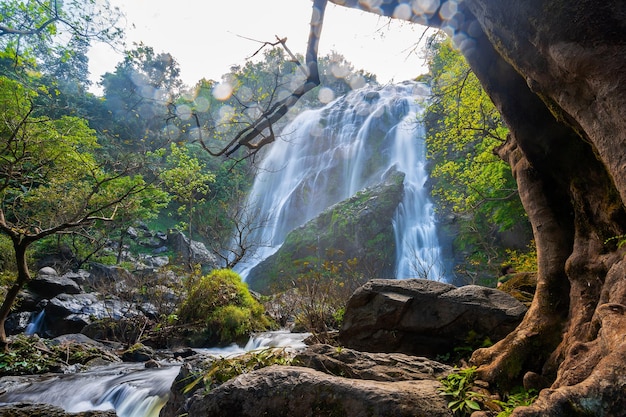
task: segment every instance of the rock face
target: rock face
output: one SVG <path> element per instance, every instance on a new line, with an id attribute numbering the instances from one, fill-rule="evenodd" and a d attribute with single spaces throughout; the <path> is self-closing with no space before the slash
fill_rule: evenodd
<path id="1" fill-rule="evenodd" d="M 291 286 L 291 280 L 299 273 L 304 271 L 303 262 L 313 258 L 319 259 L 325 256 L 325 251 L 332 251 L 335 255 L 333 260 L 344 261 L 354 258 L 359 260 L 357 268 L 361 267 L 369 274 L 384 277 L 392 277 L 395 258 L 395 245 L 392 221 L 393 215 L 402 198 L 404 174 L 394 170 L 389 172 L 381 183 L 356 193 L 353 197 L 332 206 L 310 221 L 289 233 L 280 249 L 251 270 L 246 279 L 250 289 L 266 294 L 269 288 L 287 288 Z"/>
<path id="2" fill-rule="evenodd" d="M 319 344 L 311 346 L 296 356 L 295 361 L 304 366 L 334 375 L 355 379 L 382 381 L 401 381 L 437 379 L 450 373 L 451 367 L 442 363 L 422 357 L 418 357 L 399 353 L 376 353 L 360 352 L 352 349 L 335 347 L 323 344 Z"/>
<path id="3" fill-rule="evenodd" d="M 282 416 L 305 417 L 324 416 L 349 417 L 353 416 L 434 417 L 452 416 L 441 396 L 435 391 L 439 384 L 433 380 L 423 381 L 384 382 L 364 380 L 353 380 L 329 375 L 308 368 L 285 366 L 272 366 L 256 372 L 242 375 L 215 389 L 211 395 L 199 398 L 192 402 L 189 412 L 191 416 L 232 417 Z"/>
<path id="4" fill-rule="evenodd" d="M 436 378 L 450 373 L 450 367 L 425 359 L 399 354 L 370 354 L 324 345 L 314 345 L 296 357 L 296 362 L 304 366 L 272 366 L 239 376 L 206 393 L 199 389 L 188 401 L 173 393 L 170 397 L 179 400 L 175 402 L 170 401 L 161 412 L 160 417 L 172 417 L 187 413 L 191 416 L 202 417 L 236 416 L 241 417 L 274 416 L 306 417 L 329 416 L 337 417 L 372 416 L 451 417 L 453 413 L 446 407 L 446 402 L 437 391 L 440 385 Z M 184 382 L 186 378 L 179 376 L 178 380 Z"/>
<path id="5" fill-rule="evenodd" d="M 401 352 L 409 354 L 433 356 L 449 352 L 453 347 L 467 345 L 468 337 L 488 338 L 493 342 L 502 339 L 520 323 L 528 308 L 511 296 L 499 290 L 478 286 L 459 287 L 434 281 L 417 279 L 403 280 L 386 280 L 378 279 L 369 281 L 355 292 L 348 302 L 339 338 L 342 345 L 353 349 L 374 352 Z"/>
<path id="6" fill-rule="evenodd" d="M 140 316 L 144 314 L 137 307 L 140 303 L 131 303 L 113 295 L 90 291 L 95 286 L 102 286 L 106 280 L 109 286 L 122 281 L 130 276 L 129 272 L 119 268 L 110 269 L 105 267 L 104 273 L 97 275 L 84 271 L 72 272 L 59 276 L 54 269 L 47 267 L 39 271 L 38 275 L 28 283 L 28 288 L 20 294 L 20 301 L 18 309 L 9 316 L 6 325 L 7 334 L 14 334 L 25 332 L 30 334 L 37 333 L 41 336 L 52 338 L 60 335 L 72 333 L 79 333 L 87 326 L 95 321 L 105 319 L 119 320 L 125 318 L 131 318 Z M 118 274 L 110 274 L 113 269 Z"/>

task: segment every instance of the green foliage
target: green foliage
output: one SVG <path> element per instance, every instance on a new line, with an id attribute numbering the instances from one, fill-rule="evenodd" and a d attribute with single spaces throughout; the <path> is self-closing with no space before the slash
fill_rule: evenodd
<path id="1" fill-rule="evenodd" d="M 619 235 L 617 236 L 613 236 L 605 240 L 604 243 L 605 245 L 614 244 L 616 245 L 618 249 L 625 245 L 626 243 L 626 235 Z"/>
<path id="2" fill-rule="evenodd" d="M 76 40 L 89 41 L 96 40 L 114 44 L 120 40 L 123 31 L 117 25 L 121 15 L 119 9 L 111 7 L 108 1 L 80 0 L 51 1 L 27 0 L 3 0 L 0 4 L 0 19 L 3 29 L 0 33 L 0 48 L 4 49 L 10 58 L 19 64 L 23 64 L 27 60 L 33 60 L 37 58 L 40 62 L 48 60 L 53 57 L 58 61 L 66 61 L 71 59 Z"/>
<path id="3" fill-rule="evenodd" d="M 191 239 L 194 213 L 197 211 L 197 207 L 205 201 L 205 197 L 209 192 L 209 184 L 215 182 L 215 174 L 204 172 L 206 168 L 200 161 L 189 153 L 186 148 L 172 143 L 170 149 L 171 154 L 167 156 L 168 167 L 161 172 L 160 176 L 166 188 L 180 205 L 178 211 L 179 215 L 186 214 L 187 220 L 182 229 L 187 229 Z"/>
<path id="4" fill-rule="evenodd" d="M 494 344 L 489 337 L 478 334 L 475 330 L 470 330 L 466 336 L 463 344 L 454 347 L 453 351 L 448 354 L 445 362 L 456 363 L 461 363 L 469 359 L 474 351 L 480 348 L 485 348 Z"/>
<path id="5" fill-rule="evenodd" d="M 509 261 L 507 263 L 512 265 L 515 271 L 520 272 L 525 272 L 536 271 L 537 267 L 537 255 L 535 242 L 533 239 L 528 245 L 526 251 L 510 250 L 506 251 Z"/>
<path id="6" fill-rule="evenodd" d="M 483 395 L 471 390 L 476 374 L 476 367 L 471 367 L 462 369 L 455 368 L 454 372 L 445 377 L 440 380 L 442 386 L 439 390 L 440 395 L 444 396 L 448 402 L 448 407 L 454 412 L 455 416 L 461 417 L 468 416 L 473 412 L 482 409 L 479 402 L 483 399 Z"/>
<path id="7" fill-rule="evenodd" d="M 205 344 L 220 343 L 229 343 L 248 336 L 253 331 L 265 330 L 270 327 L 271 323 L 264 313 L 263 306 L 253 298 L 248 289 L 246 284 L 242 282 L 240 276 L 232 270 L 223 269 L 213 271 L 209 274 L 201 277 L 192 287 L 188 295 L 181 305 L 177 314 L 182 323 L 200 323 L 203 328 Z"/>
<path id="8" fill-rule="evenodd" d="M 528 390 L 521 388 L 519 388 L 506 396 L 506 401 L 494 401 L 504 410 L 498 413 L 496 417 L 506 417 L 510 416 L 513 411 L 516 407 L 523 406 L 528 406 L 532 404 L 537 398 L 537 393 L 534 389 Z"/>
<path id="9" fill-rule="evenodd" d="M 497 110 L 462 56 L 453 46 L 449 39 L 440 34 L 432 37 L 429 43 L 429 69 L 428 82 L 431 88 L 431 96 L 423 116 L 425 125 L 428 157 L 432 162 L 433 193 L 440 211 L 453 214 L 457 221 L 458 233 L 455 243 L 457 251 L 467 253 L 467 262 L 461 272 L 469 277 L 476 276 L 476 269 L 473 265 L 497 265 L 504 255 L 497 247 L 495 235 L 519 225 L 530 237 L 530 228 L 509 166 L 495 155 L 494 149 L 505 142 L 508 132 Z"/>
<path id="10" fill-rule="evenodd" d="M 113 361 L 119 360 L 118 358 L 106 352 L 93 347 L 87 347 L 77 343 L 67 342 L 61 344 L 34 336 L 17 335 L 11 343 L 11 350 L 7 352 L 0 352 L 0 376 L 38 374 L 57 371 L 62 365 L 83 364 L 95 358 L 104 358 Z"/>
<path id="11" fill-rule="evenodd" d="M 1 375 L 22 375 L 44 373 L 50 370 L 55 364 L 54 362 L 43 349 L 46 346 L 40 346 L 36 343 L 40 340 L 28 338 L 24 336 L 20 336 L 14 341 L 11 351 L 0 353 L 0 369 Z"/>
<path id="12" fill-rule="evenodd" d="M 292 363 L 292 356 L 283 348 L 269 348 L 249 352 L 245 354 L 231 358 L 223 357 L 215 358 L 206 369 L 193 376 L 194 380 L 183 388 L 183 392 L 187 394 L 198 388 L 201 382 L 205 390 L 209 391 L 229 380 L 239 375 L 269 366 L 274 365 L 288 365 Z"/>

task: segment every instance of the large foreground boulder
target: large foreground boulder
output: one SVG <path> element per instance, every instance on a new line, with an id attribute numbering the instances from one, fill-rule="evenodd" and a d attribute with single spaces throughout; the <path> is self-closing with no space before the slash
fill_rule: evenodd
<path id="1" fill-rule="evenodd" d="M 329 416 L 339 417 L 366 416 L 378 417 L 385 416 L 452 416 L 443 397 L 436 392 L 440 386 L 438 379 L 451 373 L 452 367 L 428 359 L 400 354 L 368 353 L 321 344 L 308 347 L 296 355 L 291 366 L 276 365 L 241 375 L 208 392 L 200 387 L 195 387 L 195 391 L 185 393 L 184 388 L 202 373 L 202 364 L 208 364 L 205 360 L 197 358 L 188 362 L 182 367 L 170 394 L 169 401 L 160 413 L 160 417 L 173 417 L 181 415 L 200 417 L 236 416 L 240 417 L 273 416 L 306 417 Z"/>
<path id="2" fill-rule="evenodd" d="M 436 392 L 440 384 L 433 380 L 386 382 L 349 379 L 302 367 L 274 365 L 249 374 L 243 374 L 213 390 L 210 395 L 200 396 L 192 400 L 189 410 L 189 416 L 233 417 L 281 416 L 304 417 L 328 416 L 343 417 L 363 416 L 416 417 L 451 417 L 452 413 L 446 406 L 446 401 Z"/>
<path id="3" fill-rule="evenodd" d="M 362 351 L 377 352 L 401 352 L 413 355 L 435 356 L 450 353 L 451 349 L 473 343 L 487 341 L 495 342 L 503 338 L 520 323 L 527 310 L 523 304 L 511 296 L 496 289 L 473 285 L 460 287 L 434 281 L 417 279 L 403 280 L 392 280 L 376 279 L 366 283 L 355 292 L 348 302 L 344 318 L 344 323 L 339 334 L 339 341 L 343 346 Z"/>

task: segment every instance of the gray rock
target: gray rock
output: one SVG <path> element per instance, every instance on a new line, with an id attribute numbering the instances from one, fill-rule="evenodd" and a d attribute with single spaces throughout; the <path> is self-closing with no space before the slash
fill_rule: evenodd
<path id="1" fill-rule="evenodd" d="M 275 365 L 242 375 L 216 388 L 208 395 L 199 394 L 191 398 L 187 408 L 190 416 L 232 417 L 282 416 L 298 417 L 329 416 L 341 417 L 366 416 L 414 417 L 418 416 L 441 417 L 451 417 L 452 414 L 446 405 L 446 401 L 436 392 L 440 384 L 434 380 L 425 380 L 388 382 L 342 378 L 304 367 L 280 366 Z"/>
<path id="2" fill-rule="evenodd" d="M 29 290 L 37 294 L 41 298 L 48 299 L 52 298 L 61 293 L 74 294 L 78 294 L 82 291 L 79 285 L 72 279 L 67 276 L 58 276 L 56 273 L 52 274 L 41 274 L 41 270 L 39 275 L 28 283 Z"/>
<path id="3" fill-rule="evenodd" d="M 468 337 L 473 335 L 480 338 L 488 338 L 493 342 L 501 339 L 516 327 L 522 319 L 527 309 L 522 303 L 502 291 L 486 287 L 476 286 L 455 287 L 449 284 L 428 280 L 413 279 L 409 280 L 371 280 L 356 291 L 348 301 L 343 325 L 340 331 L 339 340 L 343 346 L 363 351 L 378 352 L 402 352 L 407 354 L 432 356 L 449 352 L 454 346 L 464 346 Z"/>
<path id="4" fill-rule="evenodd" d="M 346 348 L 341 348 L 323 344 L 311 345 L 295 357 L 295 362 L 300 365 L 335 375 L 355 379 L 365 379 L 379 381 L 402 381 L 438 379 L 447 375 L 452 371 L 452 367 L 427 358 L 407 355 L 399 353 L 373 353 L 361 352 Z"/>
<path id="5" fill-rule="evenodd" d="M 180 254 L 183 260 L 191 260 L 192 263 L 199 263 L 206 266 L 214 266 L 218 264 L 218 260 L 206 247 L 202 242 L 191 240 L 181 232 L 177 231 L 172 231 L 168 236 L 169 248 Z M 158 246 L 162 246 L 162 242 Z"/>

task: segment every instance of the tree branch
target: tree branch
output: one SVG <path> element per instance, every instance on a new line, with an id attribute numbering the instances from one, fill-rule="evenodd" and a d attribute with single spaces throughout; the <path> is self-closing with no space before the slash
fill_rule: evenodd
<path id="1" fill-rule="evenodd" d="M 254 155 L 264 146 L 274 141 L 275 137 L 272 126 L 284 116 L 297 102 L 302 96 L 320 84 L 318 65 L 317 59 L 319 43 L 327 0 L 314 0 L 313 4 L 309 35 L 304 67 L 299 64 L 306 76 L 306 80 L 289 95 L 283 99 L 276 102 L 260 116 L 249 126 L 241 131 L 226 145 L 217 151 L 212 151 L 202 138 L 198 139 L 201 146 L 212 156 L 230 156 L 243 146 L 252 151 L 248 156 Z M 296 58 L 286 47 L 284 39 L 279 39 L 280 42 L 292 58 Z M 271 132 L 268 136 L 262 133 L 267 129 Z"/>

